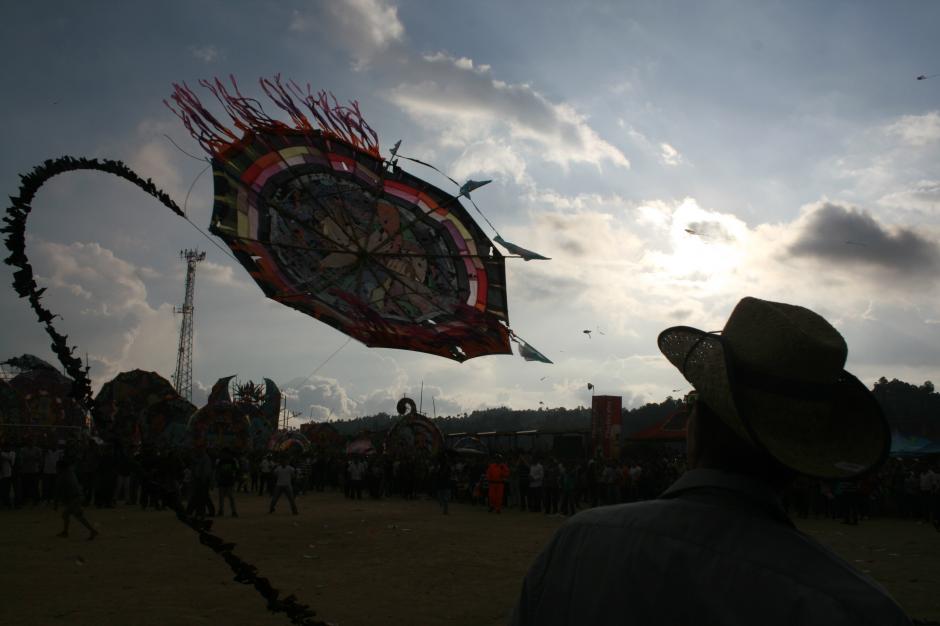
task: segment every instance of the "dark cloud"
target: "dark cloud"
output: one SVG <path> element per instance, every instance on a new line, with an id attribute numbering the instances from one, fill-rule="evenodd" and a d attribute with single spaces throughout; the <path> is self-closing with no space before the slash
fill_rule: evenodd
<path id="1" fill-rule="evenodd" d="M 559 248 L 575 256 L 584 256 L 587 252 L 586 247 L 579 241 L 569 238 L 564 238 L 558 243 Z"/>
<path id="2" fill-rule="evenodd" d="M 795 256 L 809 256 L 845 265 L 862 263 L 893 272 L 912 275 L 934 273 L 940 264 L 940 252 L 937 243 L 909 228 L 903 227 L 888 227 L 878 222 L 869 212 L 825 202 L 812 212 L 805 221 L 796 241 L 789 249 L 789 253 Z"/>
<path id="3" fill-rule="evenodd" d="M 678 320 L 685 320 L 691 317 L 693 313 L 693 311 L 689 309 L 677 309 L 667 313 L 667 317 Z"/>
<path id="4" fill-rule="evenodd" d="M 686 228 L 691 231 L 690 235 L 695 235 L 714 242 L 730 243 L 735 241 L 735 237 L 725 229 L 725 228 L 719 221 L 696 221 L 688 224 Z"/>

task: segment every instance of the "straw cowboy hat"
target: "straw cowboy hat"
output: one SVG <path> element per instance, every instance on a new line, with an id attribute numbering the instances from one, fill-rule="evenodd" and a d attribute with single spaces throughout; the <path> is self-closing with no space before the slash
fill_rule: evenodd
<path id="1" fill-rule="evenodd" d="M 803 307 L 746 297 L 736 305 L 722 332 L 706 332 L 686 326 L 669 327 L 658 336 L 659 349 L 695 388 L 699 398 L 724 420 L 738 435 L 796 472 L 821 479 L 851 479 L 877 468 L 885 460 L 890 446 L 890 429 L 877 401 L 865 385 L 844 369 L 848 349 L 842 335 L 820 315 Z"/>

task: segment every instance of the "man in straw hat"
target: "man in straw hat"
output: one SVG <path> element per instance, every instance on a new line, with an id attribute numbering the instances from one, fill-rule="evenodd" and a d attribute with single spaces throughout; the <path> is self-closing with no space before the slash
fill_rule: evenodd
<path id="1" fill-rule="evenodd" d="M 544 626 L 567 624 L 817 624 L 824 626 L 911 623 L 885 590 L 794 527 L 780 503 L 781 492 L 799 474 L 822 479 L 851 480 L 874 470 L 885 460 L 890 441 L 888 426 L 874 397 L 862 383 L 843 369 L 848 349 L 840 333 L 818 314 L 799 306 L 745 298 L 738 303 L 720 334 L 685 327 L 672 327 L 659 334 L 659 349 L 698 391 L 688 426 L 689 470 L 656 500 L 594 509 L 580 513 L 560 529 L 529 570 L 511 623 Z"/>

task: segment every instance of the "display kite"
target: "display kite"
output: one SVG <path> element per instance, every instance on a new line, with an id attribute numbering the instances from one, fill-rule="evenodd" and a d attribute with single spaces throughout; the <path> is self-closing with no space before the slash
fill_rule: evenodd
<path id="1" fill-rule="evenodd" d="M 518 340 L 508 326 L 504 257 L 458 201 L 483 183 L 469 180 L 455 197 L 396 166 L 397 159 L 383 160 L 375 132 L 365 122 L 355 102 L 343 107 L 324 92 L 316 93 L 276 78 L 259 82 L 270 100 L 291 117 L 291 125 L 267 116 L 257 101 L 243 96 L 233 80 L 231 90 L 219 80 L 199 82 L 222 104 L 234 127 L 228 127 L 213 116 L 188 86 L 177 85 L 168 105 L 211 157 L 216 197 L 209 231 L 223 239 L 266 296 L 320 320 L 371 347 L 394 348 L 424 352 L 460 361 L 483 355 L 511 353 L 510 339 Z"/>
<path id="2" fill-rule="evenodd" d="M 460 361 L 482 355 L 511 353 L 510 340 L 518 343 L 525 360 L 552 362 L 509 329 L 505 280 L 505 259 L 458 200 L 489 181 L 466 181 L 453 196 L 398 167 L 397 143 L 388 160 L 381 157 L 377 135 L 362 118 L 356 101 L 342 107 L 326 92 L 315 93 L 277 78 L 259 82 L 271 101 L 290 116 L 291 125 L 266 115 L 257 100 L 242 96 L 232 78 L 232 94 L 220 80 L 199 82 L 221 102 L 234 128 L 229 128 L 212 115 L 186 85 L 176 85 L 169 105 L 211 157 L 215 181 L 215 202 L 210 230 L 223 239 L 267 296 L 322 321 L 369 346 L 421 351 Z M 35 195 L 49 179 L 65 172 L 95 170 L 124 178 L 187 220 L 185 213 L 166 193 L 119 161 L 66 156 L 48 160 L 22 176 L 18 195 L 12 197 L 1 229 L 10 254 L 4 262 L 14 267 L 14 290 L 29 303 L 52 340 L 52 349 L 75 384 L 72 396 L 88 410 L 93 397 L 87 368 L 53 323 L 56 317 L 41 301 L 46 288 L 39 288 L 25 249 L 25 228 Z M 527 261 L 547 258 L 506 241 L 497 232 L 495 241 Z"/>
<path id="3" fill-rule="evenodd" d="M 110 441 L 116 440 L 122 444 L 134 447 L 144 442 L 146 429 L 147 436 L 154 435 L 159 439 L 159 433 L 154 432 L 144 424 L 144 413 L 147 408 L 156 403 L 179 398 L 178 394 L 171 383 L 156 372 L 136 369 L 120 373 L 102 386 L 94 401 L 92 412 L 93 423 L 98 434 Z M 186 418 L 195 410 L 194 406 Z"/>

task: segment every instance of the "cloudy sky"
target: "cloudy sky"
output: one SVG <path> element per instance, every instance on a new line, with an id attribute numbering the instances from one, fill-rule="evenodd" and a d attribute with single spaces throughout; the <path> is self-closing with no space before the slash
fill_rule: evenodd
<path id="1" fill-rule="evenodd" d="M 270 378 L 291 389 L 291 408 L 318 419 L 393 411 L 396 398 L 424 390 L 425 411 L 442 415 L 502 405 L 520 408 L 589 404 L 587 382 L 633 406 L 688 389 L 655 348 L 657 332 L 676 323 L 719 330 L 737 299 L 748 295 L 806 305 L 825 315 L 847 337 L 850 370 L 869 383 L 883 375 L 918 383 L 940 377 L 940 78 L 916 81 L 917 74 L 940 74 L 940 2 L 808 2 L 480 2 L 359 0 L 240 2 L 180 2 L 12 3 L 0 24 L 2 70 L 0 184 L 12 196 L 20 174 L 45 159 L 66 154 L 121 159 L 184 204 L 192 221 L 206 227 L 211 213 L 211 176 L 197 177 L 205 165 L 172 145 L 199 156 L 200 150 L 163 102 L 177 82 L 235 75 L 246 92 L 261 96 L 256 80 L 277 73 L 359 102 L 385 153 L 400 138 L 403 154 L 434 163 L 456 179 L 493 178 L 474 198 L 506 239 L 553 258 L 546 262 L 507 261 L 511 328 L 556 363 L 527 363 L 517 356 L 482 357 L 462 364 L 423 354 L 367 348 L 322 324 L 266 299 L 243 270 L 191 226 L 121 180 L 91 173 L 65 174 L 42 189 L 28 225 L 28 249 L 51 308 L 64 316 L 61 327 L 89 358 L 96 387 L 121 371 L 138 367 L 173 374 L 179 320 L 172 310 L 183 299 L 182 247 L 207 251 L 197 274 L 194 373 L 197 402 L 217 377 Z M 52 361 L 49 342 L 24 301 L 15 298 L 8 266 L 0 274 L 7 289 L 0 301 L 0 357 L 31 352 Z"/>

